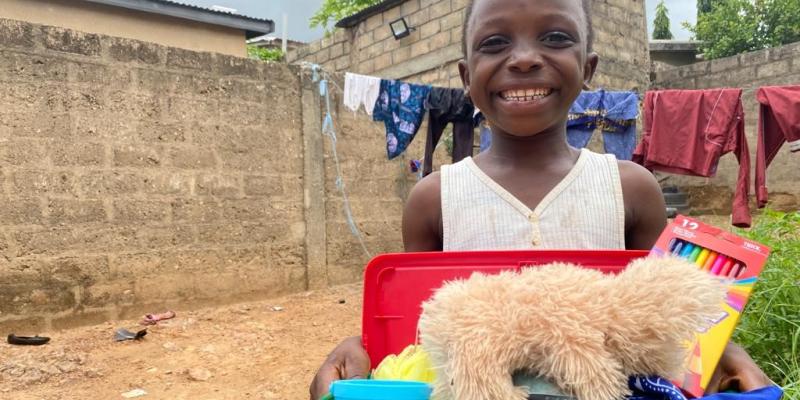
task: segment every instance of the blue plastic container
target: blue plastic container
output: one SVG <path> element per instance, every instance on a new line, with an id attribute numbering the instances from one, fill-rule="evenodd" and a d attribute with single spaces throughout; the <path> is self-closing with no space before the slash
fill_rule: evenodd
<path id="1" fill-rule="evenodd" d="M 353 380 L 346 380 L 334 381 L 331 385 L 330 391 L 335 400 L 429 400 L 432 390 L 431 386 L 423 382 L 388 380 L 376 380 L 357 379 Z"/>

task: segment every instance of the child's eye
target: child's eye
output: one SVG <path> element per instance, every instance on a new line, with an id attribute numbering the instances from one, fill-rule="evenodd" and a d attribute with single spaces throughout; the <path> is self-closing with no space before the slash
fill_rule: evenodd
<path id="1" fill-rule="evenodd" d="M 575 40 L 569 35 L 565 33 L 561 32 L 552 32 L 543 36 L 541 40 L 546 43 L 558 47 L 565 47 L 575 43 Z"/>
<path id="2" fill-rule="evenodd" d="M 488 52 L 497 51 L 501 50 L 503 46 L 507 45 L 509 42 L 508 40 L 500 36 L 492 36 L 480 42 L 478 48 L 479 50 Z"/>

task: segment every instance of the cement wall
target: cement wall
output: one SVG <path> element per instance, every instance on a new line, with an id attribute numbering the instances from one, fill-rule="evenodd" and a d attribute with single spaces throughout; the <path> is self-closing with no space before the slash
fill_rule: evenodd
<path id="1" fill-rule="evenodd" d="M 242 57 L 246 57 L 246 45 L 244 31 L 237 29 L 213 25 L 149 13 L 98 4 L 85 1 L 65 0 L 3 0 L 0 9 L 0 18 L 4 18 L 60 27 L 79 31 L 120 37 L 149 42 L 196 51 L 206 51 Z"/>
<path id="2" fill-rule="evenodd" d="M 357 280 L 368 258 L 359 248 L 343 217 L 331 145 L 320 133 L 321 97 L 308 72 L 287 65 L 192 51 L 0 18 L 0 330 L 28 333 L 139 315 L 168 307 L 189 307 L 259 298 Z M 335 97 L 334 119 L 339 132 L 338 150 L 345 184 L 350 189 L 354 215 L 372 253 L 400 250 L 400 208 L 412 181 L 400 162 L 387 163 L 381 126 L 364 116 L 338 112 L 339 97 Z"/>
<path id="3" fill-rule="evenodd" d="M 328 69 L 340 72 L 347 71 L 389 78 L 402 79 L 441 86 L 461 87 L 456 63 L 463 58 L 461 40 L 467 0 L 406 0 L 388 10 L 369 16 L 351 28 L 335 30 L 330 36 L 288 53 L 288 62 L 305 61 L 319 64 Z M 643 92 L 649 85 L 649 61 L 644 2 L 636 0 L 594 0 L 592 13 L 595 33 L 595 51 L 602 57 L 593 86 L 617 90 L 635 90 Z M 417 29 L 407 37 L 395 41 L 388 23 L 404 16 L 409 25 Z"/>
<path id="4" fill-rule="evenodd" d="M 669 89 L 698 89 L 728 87 L 742 88 L 747 137 L 753 166 L 755 162 L 759 108 L 755 95 L 760 86 L 800 84 L 800 42 L 779 47 L 665 70 L 656 73 L 653 87 Z M 691 202 L 695 213 L 729 213 L 732 193 L 738 174 L 738 164 L 733 153 L 722 157 L 716 177 L 710 179 L 672 175 L 668 180 L 684 187 L 692 194 Z M 796 210 L 800 208 L 800 185 L 796 184 L 800 177 L 799 156 L 789 152 L 788 148 L 783 147 L 767 170 L 768 186 L 770 193 L 770 207 L 786 210 Z M 751 173 L 751 182 L 754 177 Z"/>

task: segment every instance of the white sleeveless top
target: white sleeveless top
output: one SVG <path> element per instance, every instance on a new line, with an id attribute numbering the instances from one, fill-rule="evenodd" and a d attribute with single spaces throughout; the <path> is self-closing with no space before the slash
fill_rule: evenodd
<path id="1" fill-rule="evenodd" d="M 613 154 L 601 155 L 582 148 L 577 162 L 568 174 L 547 194 L 533 211 L 494 181 L 477 166 L 471 157 L 454 164 L 443 166 L 441 170 L 441 201 L 443 224 L 443 251 L 535 249 L 625 249 L 625 214 L 621 184 L 617 161 Z"/>

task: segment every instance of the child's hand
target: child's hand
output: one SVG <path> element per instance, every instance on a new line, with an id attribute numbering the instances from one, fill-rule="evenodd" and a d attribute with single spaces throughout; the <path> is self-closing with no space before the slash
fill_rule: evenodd
<path id="1" fill-rule="evenodd" d="M 310 394 L 311 400 L 317 400 L 329 392 L 330 385 L 333 381 L 345 379 L 368 378 L 370 367 L 370 362 L 369 357 L 362 345 L 361 338 L 357 336 L 348 338 L 341 342 L 329 355 L 315 376 L 310 387 Z"/>
<path id="2" fill-rule="evenodd" d="M 764 373 L 752 359 L 745 350 L 736 344 L 731 342 L 727 346 L 713 375 L 707 389 L 706 393 L 709 394 L 731 390 L 742 392 L 746 392 L 773 385 L 774 384 Z"/>

